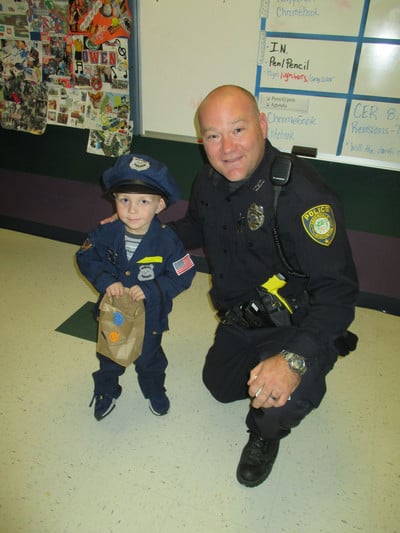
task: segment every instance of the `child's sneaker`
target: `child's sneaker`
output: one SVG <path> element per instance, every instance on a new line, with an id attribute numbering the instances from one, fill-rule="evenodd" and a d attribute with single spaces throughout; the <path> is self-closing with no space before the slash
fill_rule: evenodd
<path id="1" fill-rule="evenodd" d="M 160 394 L 149 397 L 149 407 L 153 414 L 160 416 L 165 415 L 168 413 L 170 406 L 170 402 L 165 392 L 161 392 Z"/>
<path id="2" fill-rule="evenodd" d="M 109 413 L 110 414 L 115 407 L 115 402 L 121 393 L 120 391 L 115 397 L 105 393 L 97 393 L 95 392 L 89 406 L 90 408 L 94 401 L 95 403 L 94 410 L 94 414 L 95 418 L 99 421 L 106 417 Z"/>

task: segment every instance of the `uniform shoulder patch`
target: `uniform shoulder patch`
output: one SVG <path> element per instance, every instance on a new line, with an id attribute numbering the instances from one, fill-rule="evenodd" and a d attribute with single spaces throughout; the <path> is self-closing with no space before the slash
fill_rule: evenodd
<path id="1" fill-rule="evenodd" d="M 184 273 L 194 267 L 194 264 L 189 254 L 186 254 L 184 257 L 174 262 L 173 265 L 175 271 L 178 276 L 182 275 Z"/>
<path id="2" fill-rule="evenodd" d="M 303 213 L 302 218 L 302 223 L 305 230 L 309 237 L 319 244 L 324 246 L 328 246 L 333 242 L 336 232 L 336 223 L 333 211 L 330 205 L 326 204 L 315 206 Z"/>

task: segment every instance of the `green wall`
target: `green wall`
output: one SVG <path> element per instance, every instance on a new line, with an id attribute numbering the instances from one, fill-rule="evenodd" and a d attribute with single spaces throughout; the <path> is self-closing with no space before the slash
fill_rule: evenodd
<path id="1" fill-rule="evenodd" d="M 52 126 L 48 126 L 45 133 L 39 136 L 8 130 L 0 129 L 0 167 L 8 169 L 91 183 L 99 183 L 102 172 L 113 164 L 114 159 L 86 153 L 88 130 Z M 348 229 L 379 234 L 394 237 L 400 237 L 400 174 L 394 171 L 314 160 L 313 163 L 333 189 L 341 196 L 345 209 Z M 133 143 L 133 151 L 150 155 L 165 162 L 178 180 L 184 198 L 188 198 L 192 182 L 204 159 L 201 146 L 194 144 L 152 139 L 143 137 L 135 137 Z"/>

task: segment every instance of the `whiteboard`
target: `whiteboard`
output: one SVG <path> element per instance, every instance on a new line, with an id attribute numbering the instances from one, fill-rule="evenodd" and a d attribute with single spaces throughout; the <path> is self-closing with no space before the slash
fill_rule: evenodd
<path id="1" fill-rule="evenodd" d="M 260 18 L 259 19 L 260 0 L 142 0 L 139 4 L 139 46 L 141 81 L 141 130 L 143 134 L 158 137 L 176 138 L 184 140 L 196 140 L 196 132 L 194 124 L 194 115 L 200 101 L 216 86 L 226 84 L 238 84 L 253 92 L 256 68 Z"/>
<path id="2" fill-rule="evenodd" d="M 263 0 L 262 5 L 260 42 L 255 93 L 258 98 L 260 109 L 266 113 L 270 125 L 269 136 L 271 142 L 282 150 L 290 151 L 293 144 L 316 148 L 321 159 L 400 169 L 400 6 L 398 0 L 339 0 L 327 2 L 315 0 Z"/>
<path id="3" fill-rule="evenodd" d="M 398 0 L 140 0 L 139 5 L 138 38 L 141 104 L 140 114 L 140 133 L 147 136 L 197 142 L 198 134 L 195 127 L 194 116 L 199 103 L 210 90 L 222 84 L 239 84 L 254 93 L 269 122 L 269 139 L 279 150 L 290 151 L 293 145 L 317 148 L 318 158 L 373 166 L 400 169 L 400 5 Z"/>

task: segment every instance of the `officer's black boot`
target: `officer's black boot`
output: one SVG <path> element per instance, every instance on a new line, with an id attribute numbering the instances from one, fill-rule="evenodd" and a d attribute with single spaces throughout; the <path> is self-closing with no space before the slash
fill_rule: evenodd
<path id="1" fill-rule="evenodd" d="M 240 483 L 249 487 L 254 487 L 260 484 L 267 478 L 271 471 L 279 449 L 279 440 L 275 439 L 264 439 L 254 432 L 250 432 L 249 440 L 242 452 L 237 471 L 237 478 Z"/>

